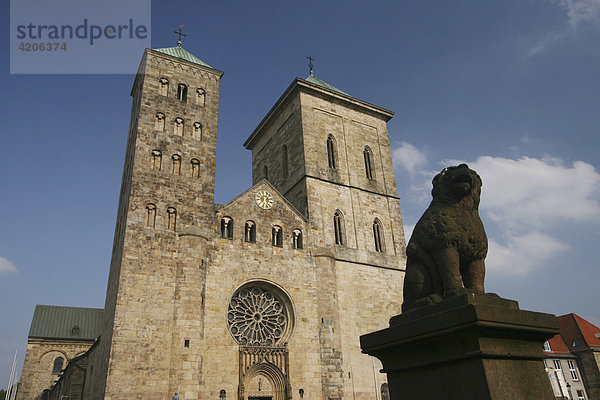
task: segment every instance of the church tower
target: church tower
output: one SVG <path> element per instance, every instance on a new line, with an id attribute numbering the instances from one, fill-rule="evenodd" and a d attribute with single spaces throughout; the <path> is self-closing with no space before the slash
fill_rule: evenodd
<path id="1" fill-rule="evenodd" d="M 202 323 L 202 295 L 204 288 L 204 261 L 207 249 L 206 239 L 212 235 L 216 142 L 220 79 L 223 73 L 211 67 L 181 47 L 180 41 L 177 46 L 145 51 L 131 92 L 133 101 L 105 307 L 105 321 L 97 348 L 90 352 L 90 369 L 85 391 L 85 399 L 162 398 L 176 370 L 183 371 L 183 363 L 199 364 L 200 349 L 197 345 L 191 350 L 184 346 L 198 337 Z M 184 378 L 199 383 L 199 373 L 196 369 Z"/>
<path id="2" fill-rule="evenodd" d="M 317 299 L 320 327 L 321 362 L 324 400 L 349 396 L 353 398 L 375 398 L 372 391 L 373 365 L 361 354 L 356 339 L 372 327 L 385 325 L 388 320 L 378 321 L 378 317 L 396 313 L 402 297 L 401 291 L 405 262 L 405 243 L 399 202 L 386 123 L 393 117 L 392 112 L 353 97 L 316 77 L 311 66 L 308 79 L 295 79 L 243 145 L 252 151 L 253 183 L 266 179 L 308 219 L 319 295 Z"/>

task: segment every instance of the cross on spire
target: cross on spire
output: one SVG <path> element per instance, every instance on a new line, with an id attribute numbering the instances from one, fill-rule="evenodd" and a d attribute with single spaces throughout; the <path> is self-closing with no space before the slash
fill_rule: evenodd
<path id="1" fill-rule="evenodd" d="M 178 35 L 178 39 L 177 43 L 178 47 L 181 47 L 182 42 L 181 39 L 182 35 L 184 38 L 187 35 L 182 33 L 182 29 L 184 26 L 184 24 L 181 25 L 179 25 L 179 30 L 174 32 L 175 33 Z"/>
<path id="2" fill-rule="evenodd" d="M 308 64 L 310 72 L 310 75 L 313 75 L 313 67 L 314 67 L 312 63 L 313 60 L 316 60 L 310 56 L 312 55 L 307 56 L 309 57 L 305 57 L 309 60 L 309 64 Z"/>

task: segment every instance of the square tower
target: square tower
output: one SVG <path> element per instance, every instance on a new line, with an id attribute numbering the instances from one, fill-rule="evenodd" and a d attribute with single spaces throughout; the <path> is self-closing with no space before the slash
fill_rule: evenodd
<path id="1" fill-rule="evenodd" d="M 186 297 L 186 282 L 201 291 L 203 258 L 206 250 L 201 239 L 212 235 L 216 141 L 220 79 L 223 73 L 214 69 L 181 47 L 180 43 L 175 47 L 145 51 L 131 92 L 133 102 L 105 307 L 105 319 L 98 347 L 90 355 L 91 380 L 86 383 L 85 398 L 159 398 L 169 386 L 174 359 L 181 361 L 172 343 L 179 340 L 178 333 L 186 334 L 186 326 L 198 326 L 202 320 L 199 304 L 201 295 Z M 184 266 L 192 267 L 191 275 L 182 277 Z M 188 354 L 190 360 L 198 359 L 199 354 Z M 198 243 L 188 247 L 190 237 Z M 187 247 L 193 248 L 192 254 L 185 253 Z M 187 315 L 187 308 L 193 308 L 195 312 Z"/>

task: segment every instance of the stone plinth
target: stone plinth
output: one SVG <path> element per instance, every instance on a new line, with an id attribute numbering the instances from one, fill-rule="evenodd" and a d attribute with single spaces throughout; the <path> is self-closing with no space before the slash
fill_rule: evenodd
<path id="1" fill-rule="evenodd" d="M 555 315 L 520 310 L 516 301 L 503 299 L 493 295 L 481 295 L 465 294 L 440 303 L 391 318 L 389 328 L 361 336 L 362 352 L 380 359 L 387 377 L 392 400 L 401 399 L 444 399 L 513 400 L 520 399 L 553 400 L 554 398 L 543 364 L 543 343 L 559 332 Z"/>

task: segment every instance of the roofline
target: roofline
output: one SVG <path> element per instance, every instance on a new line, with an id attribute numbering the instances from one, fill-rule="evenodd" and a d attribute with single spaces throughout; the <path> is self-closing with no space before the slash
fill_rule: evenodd
<path id="1" fill-rule="evenodd" d="M 258 182 L 254 185 L 241 193 L 225 204 L 220 206 L 219 208 L 215 210 L 215 214 L 222 211 L 220 210 L 231 205 L 244 195 L 250 191 L 264 182 L 266 184 L 276 193 L 281 197 L 284 201 L 304 222 L 308 222 L 308 220 L 288 201 L 286 197 L 281 194 L 269 181 L 264 178 Z"/>
<path id="2" fill-rule="evenodd" d="M 219 70 L 212 67 L 208 67 L 180 58 L 154 50 L 155 49 L 146 48 L 144 53 L 149 52 L 178 61 L 198 68 L 201 69 L 207 70 L 209 72 L 216 72 L 220 79 L 224 73 L 224 72 Z"/>
<path id="3" fill-rule="evenodd" d="M 302 88 L 325 94 L 351 104 L 354 104 L 367 109 L 372 112 L 383 116 L 386 122 L 390 120 L 394 116 L 394 112 L 375 105 L 343 93 L 332 90 L 310 82 L 304 79 L 296 77 L 294 80 L 280 97 L 245 142 L 243 146 L 247 149 L 251 149 L 258 135 L 264 126 L 268 124 L 282 103 L 284 103 L 292 94 L 296 90 Z"/>
<path id="4" fill-rule="evenodd" d="M 55 340 L 59 340 L 76 341 L 78 342 L 93 341 L 97 339 L 93 338 L 75 338 L 71 337 L 53 336 L 28 336 L 28 339 L 34 339 Z"/>

